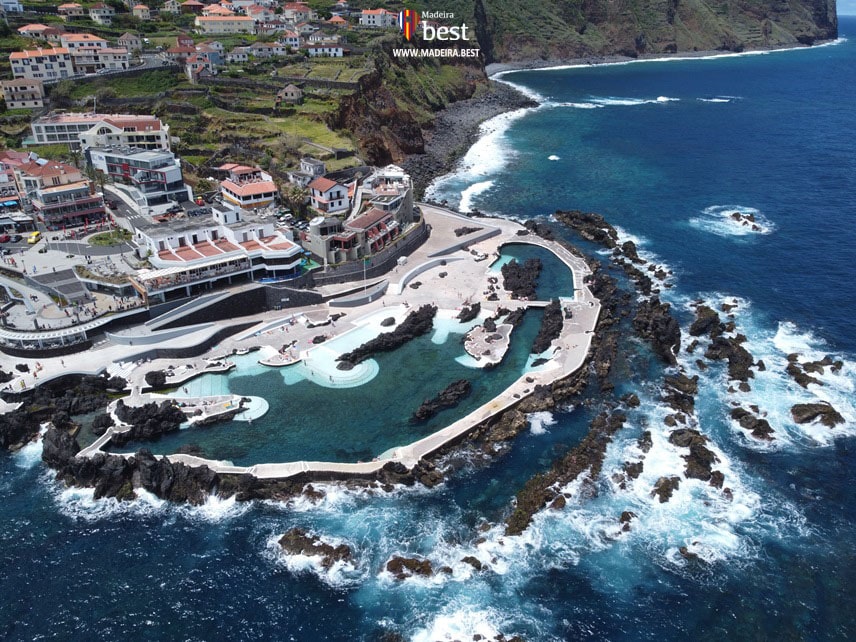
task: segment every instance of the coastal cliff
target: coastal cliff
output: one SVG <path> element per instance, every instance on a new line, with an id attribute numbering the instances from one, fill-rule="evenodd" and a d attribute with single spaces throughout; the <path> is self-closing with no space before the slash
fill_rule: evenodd
<path id="1" fill-rule="evenodd" d="M 455 19 L 472 24 L 487 63 L 500 62 L 552 61 L 605 56 L 626 56 L 703 51 L 739 51 L 809 44 L 838 37 L 838 26 L 835 0 L 646 0 L 585 0 L 578 2 L 563 0 L 545 0 L 536 4 L 525 0 L 438 0 L 432 4 L 432 10 L 454 12 Z"/>

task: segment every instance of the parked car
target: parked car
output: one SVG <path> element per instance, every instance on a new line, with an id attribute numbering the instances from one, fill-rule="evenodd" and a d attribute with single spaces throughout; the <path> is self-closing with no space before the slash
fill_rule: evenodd
<path id="1" fill-rule="evenodd" d="M 41 239 L 42 235 L 40 231 L 35 231 L 30 233 L 30 235 L 28 239 L 28 244 L 34 244 L 38 243 Z"/>
<path id="2" fill-rule="evenodd" d="M 12 243 L 17 243 L 21 241 L 22 240 L 22 236 L 18 234 L 13 234 L 10 239 L 11 244 Z"/>
<path id="3" fill-rule="evenodd" d="M 0 243 L 5 243 L 10 242 L 11 238 L 10 235 L 3 233 L 5 234 L 0 234 Z"/>

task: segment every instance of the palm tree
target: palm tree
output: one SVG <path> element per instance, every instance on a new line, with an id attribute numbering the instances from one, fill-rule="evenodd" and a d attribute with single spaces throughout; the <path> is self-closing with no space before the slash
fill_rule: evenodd
<path id="1" fill-rule="evenodd" d="M 280 189 L 281 201 L 296 214 L 303 214 L 307 200 L 309 195 L 307 189 L 293 183 L 289 183 Z"/>

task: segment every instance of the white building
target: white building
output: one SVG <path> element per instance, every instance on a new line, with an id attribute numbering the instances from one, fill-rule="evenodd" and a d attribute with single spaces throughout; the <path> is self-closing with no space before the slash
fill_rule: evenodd
<path id="1" fill-rule="evenodd" d="M 97 48 L 106 48 L 110 45 L 107 40 L 91 34 L 85 33 L 66 33 L 60 36 L 60 40 L 61 46 L 66 48 L 70 51 L 86 48 L 88 49 Z"/>
<path id="2" fill-rule="evenodd" d="M 115 10 L 110 6 L 100 2 L 89 8 L 88 13 L 91 20 L 97 24 L 108 26 L 112 24 L 112 19 L 115 14 Z"/>
<path id="3" fill-rule="evenodd" d="M 43 107 L 44 103 L 44 92 L 42 80 L 32 79 L 18 79 L 14 80 L 1 81 L 4 99 L 7 109 L 34 109 Z"/>
<path id="4" fill-rule="evenodd" d="M 130 65 L 130 56 L 127 49 L 122 48 L 83 47 L 70 51 L 75 74 L 92 74 L 105 69 L 112 70 L 121 70 L 128 69 Z"/>
<path id="5" fill-rule="evenodd" d="M 170 150 L 170 127 L 155 116 L 135 115 L 101 115 L 98 121 L 91 125 L 89 129 L 77 135 L 82 147 L 119 147 L 123 146 L 139 148 L 149 150 Z"/>
<path id="6" fill-rule="evenodd" d="M 326 214 L 330 214 L 347 211 L 350 208 L 349 193 L 348 187 L 322 176 L 314 179 L 308 185 L 311 206 L 318 211 Z"/>
<path id="7" fill-rule="evenodd" d="M 237 206 L 247 209 L 261 208 L 273 204 L 278 194 L 278 190 L 271 176 L 257 167 L 253 167 L 232 163 L 228 163 L 219 167 L 218 171 L 225 176 L 220 184 L 221 194 L 224 200 Z"/>
<path id="8" fill-rule="evenodd" d="M 310 57 L 344 57 L 345 49 L 341 45 L 335 44 L 314 44 L 307 47 L 307 52 Z"/>
<path id="9" fill-rule="evenodd" d="M 125 48 L 131 53 L 143 50 L 143 40 L 138 36 L 129 32 L 127 32 L 119 37 L 117 42 L 119 47 Z"/>
<path id="10" fill-rule="evenodd" d="M 239 33 L 252 34 L 255 30 L 255 21 L 248 16 L 198 16 L 195 21 L 195 25 L 198 32 L 204 34 L 232 34 Z"/>
<path id="11" fill-rule="evenodd" d="M 363 10 L 360 15 L 359 24 L 363 26 L 381 28 L 389 28 L 396 27 L 398 23 L 398 15 L 395 13 L 382 8 L 377 9 L 371 9 Z"/>
<path id="12" fill-rule="evenodd" d="M 143 4 L 138 4 L 133 7 L 132 12 L 133 16 L 142 21 L 147 21 L 151 20 L 151 12 L 148 6 Z"/>
<path id="13" fill-rule="evenodd" d="M 183 181 L 180 161 L 169 151 L 151 150 L 129 147 L 91 147 L 86 150 L 87 162 L 95 169 L 110 177 L 115 183 L 119 184 L 134 200 L 141 211 L 147 208 L 192 200 L 192 191 Z"/>
<path id="14" fill-rule="evenodd" d="M 69 50 L 64 48 L 39 49 L 33 50 L 26 50 L 19 52 L 13 52 L 10 56 L 10 61 L 14 78 L 20 78 L 46 80 L 56 80 L 73 76 L 74 72 L 71 56 Z"/>
<path id="15" fill-rule="evenodd" d="M 65 3 L 59 5 L 57 8 L 58 14 L 65 20 L 80 18 L 84 17 L 86 13 L 82 5 L 75 3 Z"/>
<path id="16" fill-rule="evenodd" d="M 154 223 L 139 218 L 134 221 L 136 241 L 143 256 L 147 256 L 154 269 L 140 271 L 132 278 L 135 288 L 146 299 L 164 300 L 180 295 L 190 296 L 219 284 L 225 284 L 247 279 L 286 280 L 300 275 L 305 261 L 303 248 L 292 240 L 290 235 L 277 229 L 273 217 L 262 218 L 253 213 L 225 204 L 188 210 L 185 217 Z"/>

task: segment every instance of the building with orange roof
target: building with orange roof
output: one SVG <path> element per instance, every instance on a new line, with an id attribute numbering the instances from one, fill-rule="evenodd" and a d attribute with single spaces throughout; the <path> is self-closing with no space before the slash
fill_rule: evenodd
<path id="1" fill-rule="evenodd" d="M 208 5 L 202 10 L 202 16 L 231 16 L 235 15 L 233 11 L 219 4 L 214 4 Z"/>
<path id="2" fill-rule="evenodd" d="M 193 14 L 200 15 L 205 6 L 205 4 L 196 0 L 187 0 L 180 4 L 180 9 L 181 13 L 186 14 Z"/>
<path id="3" fill-rule="evenodd" d="M 151 20 L 151 12 L 148 6 L 143 4 L 136 4 L 132 9 L 132 15 L 142 21 L 147 21 Z"/>
<path id="4" fill-rule="evenodd" d="M 93 146 L 133 146 L 145 149 L 159 149 L 170 150 L 169 126 L 153 116 L 126 114 L 111 114 L 64 112 L 53 112 L 32 121 L 31 126 L 32 139 L 37 144 L 51 144 L 64 143 L 76 146 L 88 147 Z"/>
<path id="5" fill-rule="evenodd" d="M 57 10 L 58 14 L 65 20 L 80 18 L 85 16 L 85 11 L 82 5 L 75 3 L 65 3 L 58 5 Z"/>
<path id="6" fill-rule="evenodd" d="M 106 219 L 103 198 L 95 193 L 94 186 L 77 168 L 66 164 L 52 161 L 44 162 L 32 160 L 16 168 L 15 173 L 19 191 L 33 207 L 37 218 L 50 230 L 54 230 L 96 223 Z"/>
<path id="7" fill-rule="evenodd" d="M 15 78 L 35 79 L 44 81 L 61 79 L 70 77 L 74 75 L 73 63 L 69 50 L 63 47 L 58 48 L 27 50 L 12 53 L 9 58 L 13 74 Z"/>
<path id="8" fill-rule="evenodd" d="M 31 23 L 18 28 L 16 32 L 26 37 L 39 38 L 43 37 L 44 31 L 50 28 L 48 26 L 40 23 Z"/>
<path id="9" fill-rule="evenodd" d="M 415 223 L 411 179 L 400 167 L 391 165 L 376 171 L 359 185 L 354 181 L 347 188 L 328 178 L 317 178 L 309 184 L 310 189 L 332 190 L 336 184 L 346 189 L 353 205 L 347 219 L 328 216 L 320 216 L 310 222 L 308 233 L 301 239 L 304 246 L 326 262 L 333 264 L 356 260 L 375 253 L 387 247 Z"/>
<path id="10" fill-rule="evenodd" d="M 363 26 L 381 28 L 387 28 L 396 27 L 398 23 L 398 14 L 382 8 L 370 9 L 363 10 L 360 14 L 359 24 Z"/>
<path id="11" fill-rule="evenodd" d="M 71 51 L 81 48 L 105 48 L 109 46 L 108 41 L 92 34 L 84 33 L 64 33 L 60 39 L 61 45 Z"/>
<path id="12" fill-rule="evenodd" d="M 301 275 L 305 257 L 304 249 L 291 238 L 291 234 L 277 229 L 272 217 L 263 217 L 226 203 L 207 206 L 185 205 L 178 217 L 157 217 L 150 221 L 143 217 L 134 218 L 135 238 L 142 255 L 147 255 L 153 269 L 139 271 L 134 278 L 136 288 L 145 298 L 164 301 L 182 292 L 188 296 L 195 290 L 212 288 L 215 284 L 229 284 L 237 280 L 287 280 Z"/>
<path id="13" fill-rule="evenodd" d="M 329 214 L 347 211 L 350 206 L 347 187 L 333 180 L 322 176 L 314 179 L 308 184 L 310 203 L 312 207 L 322 213 Z"/>
<path id="14" fill-rule="evenodd" d="M 88 14 L 91 20 L 96 23 L 104 26 L 108 26 L 112 24 L 112 19 L 115 14 L 113 7 L 102 2 L 100 2 L 88 8 Z"/>
<path id="15" fill-rule="evenodd" d="M 278 190 L 270 174 L 263 171 L 259 168 L 233 163 L 227 163 L 217 168 L 218 173 L 222 178 L 220 185 L 221 194 L 224 200 L 237 206 L 249 209 L 265 207 L 272 204 L 278 195 Z"/>
<path id="16" fill-rule="evenodd" d="M 199 33 L 212 35 L 219 34 L 234 34 L 238 33 L 251 34 L 255 32 L 255 22 L 253 18 L 246 16 L 198 16 L 195 21 L 196 28 Z"/>

